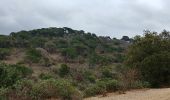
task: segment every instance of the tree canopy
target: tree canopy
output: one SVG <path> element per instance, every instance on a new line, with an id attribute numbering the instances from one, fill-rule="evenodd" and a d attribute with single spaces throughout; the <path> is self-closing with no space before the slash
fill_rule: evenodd
<path id="1" fill-rule="evenodd" d="M 155 87 L 163 85 L 169 85 L 170 83 L 170 32 L 169 32 L 165 30 L 163 32 L 159 34 L 155 32 L 146 31 L 143 37 L 137 36 L 134 38 L 134 42 L 133 45 L 130 46 L 128 51 L 126 61 L 126 65 L 132 68 L 135 68 L 139 70 L 141 74 L 143 79 L 149 82 Z"/>

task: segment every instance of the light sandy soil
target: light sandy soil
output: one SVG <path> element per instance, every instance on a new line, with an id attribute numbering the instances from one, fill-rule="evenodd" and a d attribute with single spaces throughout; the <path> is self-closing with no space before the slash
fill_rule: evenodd
<path id="1" fill-rule="evenodd" d="M 84 99 L 87 100 L 170 100 L 170 88 L 166 88 L 164 89 L 155 89 L 139 90 L 135 90 L 127 92 L 125 93 L 127 94 L 123 94 L 113 93 L 109 94 L 105 97 L 100 96 L 89 98 Z"/>

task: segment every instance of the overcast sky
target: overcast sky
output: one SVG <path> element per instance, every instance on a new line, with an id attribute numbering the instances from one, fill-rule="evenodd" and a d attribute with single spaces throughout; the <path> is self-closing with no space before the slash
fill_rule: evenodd
<path id="1" fill-rule="evenodd" d="M 95 33 L 98 35 L 116 37 L 120 38 L 121 36 L 126 35 L 130 36 L 130 37 L 134 36 L 138 34 L 142 34 L 144 29 L 147 29 L 155 31 L 161 31 L 164 29 L 170 30 L 170 0 L 0 0 L 0 34 L 9 34 L 10 32 L 14 32 L 22 30 L 27 30 L 39 28 L 54 27 L 69 27 L 75 29 L 81 30 L 85 30 L 86 32 L 90 32 Z"/>

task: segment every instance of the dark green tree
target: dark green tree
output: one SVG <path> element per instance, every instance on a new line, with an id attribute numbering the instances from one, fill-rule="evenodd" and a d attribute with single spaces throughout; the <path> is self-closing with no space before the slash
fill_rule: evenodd
<path id="1" fill-rule="evenodd" d="M 59 74 L 62 78 L 63 77 L 66 75 L 70 72 L 70 68 L 65 64 L 62 64 L 59 70 Z"/>
<path id="2" fill-rule="evenodd" d="M 130 46 L 128 51 L 126 61 L 126 65 L 132 68 L 135 68 L 139 70 L 142 76 L 142 79 L 151 83 L 153 85 L 151 86 L 157 87 L 163 85 L 170 85 L 170 36 L 169 38 L 170 33 L 166 31 L 161 32 L 163 33 L 158 34 L 155 32 L 146 31 L 144 37 L 138 37 L 140 36 L 135 37 L 133 45 Z"/>

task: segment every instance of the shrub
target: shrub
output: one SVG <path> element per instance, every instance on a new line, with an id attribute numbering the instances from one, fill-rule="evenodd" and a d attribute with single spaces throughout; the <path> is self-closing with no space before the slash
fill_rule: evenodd
<path id="1" fill-rule="evenodd" d="M 69 73 L 70 72 L 70 68 L 65 64 L 61 64 L 60 68 L 59 69 L 59 74 L 62 78 L 63 77 Z"/>
<path id="2" fill-rule="evenodd" d="M 115 58 L 115 62 L 119 63 L 123 63 L 124 59 L 125 61 L 125 56 L 123 54 L 119 54 L 119 53 L 115 55 L 116 59 Z"/>
<path id="3" fill-rule="evenodd" d="M 71 100 L 82 100 L 82 96 L 80 92 L 71 85 L 70 82 L 69 82 L 65 80 L 59 80 L 50 79 L 46 80 L 42 80 L 35 83 L 31 80 L 23 80 L 17 81 L 15 85 L 13 85 L 13 87 L 9 89 L 7 88 L 0 88 L 0 99 L 5 100 L 44 100 L 54 98 L 54 99 Z"/>
<path id="4" fill-rule="evenodd" d="M 115 48 L 114 47 L 114 51 L 119 52 L 120 53 L 124 51 L 124 48 L 119 46 Z"/>
<path id="5" fill-rule="evenodd" d="M 8 98 L 10 100 L 31 100 L 31 95 L 30 95 L 33 85 L 33 81 L 32 80 L 28 80 L 22 79 L 24 80 L 17 81 L 16 84 L 11 88 L 13 89 L 9 89 L 11 90 L 6 94 L 6 98 Z"/>
<path id="6" fill-rule="evenodd" d="M 83 74 L 83 76 L 84 78 L 92 83 L 95 83 L 96 78 L 95 77 L 92 73 L 93 72 L 87 71 L 86 70 Z"/>
<path id="7" fill-rule="evenodd" d="M 151 86 L 149 82 L 137 81 L 135 81 L 132 85 L 131 89 L 132 88 L 137 89 L 145 88 L 149 88 Z"/>
<path id="8" fill-rule="evenodd" d="M 86 97 L 93 96 L 100 94 L 103 94 L 107 92 L 112 92 L 117 90 L 118 88 L 118 81 L 117 80 L 107 79 L 101 79 L 103 80 L 99 80 L 94 84 L 88 87 L 84 92 Z"/>
<path id="9" fill-rule="evenodd" d="M 110 92 L 113 92 L 117 90 L 118 88 L 119 83 L 118 82 L 117 80 L 107 79 L 109 80 L 105 80 L 106 90 Z"/>
<path id="10" fill-rule="evenodd" d="M 5 57 L 10 55 L 10 51 L 12 50 L 5 48 L 0 48 L 0 60 L 3 60 L 7 58 Z"/>
<path id="11" fill-rule="evenodd" d="M 25 78 L 30 75 L 32 74 L 32 70 L 24 66 L 18 65 L 12 65 L 0 64 L 0 79 L 4 79 L 0 81 L 0 87 L 6 87 L 14 85 L 17 81 L 23 78 Z"/>
<path id="12" fill-rule="evenodd" d="M 106 87 L 101 85 L 99 86 L 95 84 L 93 85 L 92 85 L 85 89 L 84 94 L 85 92 L 85 97 L 95 96 L 96 95 L 104 93 L 106 91 Z"/>
<path id="13" fill-rule="evenodd" d="M 170 32 L 164 31 L 162 33 L 158 34 L 156 32 L 152 32 L 146 31 L 144 36 L 142 37 L 137 36 L 134 40 L 134 43 L 129 47 L 126 60 L 126 65 L 131 68 L 135 68 L 139 70 L 142 77 L 143 81 L 148 81 L 154 87 L 158 87 L 167 85 L 168 87 L 170 84 L 170 76 L 169 78 L 170 72 L 170 45 L 169 47 L 170 43 Z"/>
<path id="14" fill-rule="evenodd" d="M 55 77 L 51 74 L 49 73 L 48 73 L 41 73 L 39 76 L 40 79 L 45 80 L 50 79 Z"/>
<path id="15" fill-rule="evenodd" d="M 53 41 L 48 41 L 50 42 L 46 42 L 45 45 L 45 49 L 50 53 L 55 53 L 56 52 L 56 48 L 57 48 Z"/>
<path id="16" fill-rule="evenodd" d="M 170 72 L 170 64 L 169 66 L 170 62 L 169 63 L 170 59 L 170 52 L 161 52 L 161 53 L 153 55 L 144 59 L 142 62 L 143 67 L 142 68 L 144 69 L 141 69 L 143 76 L 145 80 L 150 82 L 151 83 L 153 87 L 158 87 L 162 85 L 166 85 L 169 86 L 170 84 L 170 76 L 169 78 Z"/>
<path id="17" fill-rule="evenodd" d="M 95 80 L 95 76 L 91 75 L 86 78 L 92 83 L 94 83 L 96 79 Z"/>
<path id="18" fill-rule="evenodd" d="M 119 89 L 125 91 L 129 89 L 134 88 L 135 83 L 134 85 L 134 83 L 140 79 L 139 74 L 139 72 L 135 69 L 129 69 L 125 68 L 127 69 L 124 68 L 120 74 L 118 80 L 119 78 Z"/>
<path id="19" fill-rule="evenodd" d="M 8 88 L 2 88 L 4 87 L 0 88 L 0 100 L 7 100 L 6 94 L 8 93 Z"/>
<path id="20" fill-rule="evenodd" d="M 63 40 L 62 39 L 58 40 L 56 43 L 55 41 L 57 48 L 62 49 L 63 48 L 67 48 L 68 46 L 68 44 L 66 40 Z"/>
<path id="21" fill-rule="evenodd" d="M 110 69 L 106 68 L 104 68 L 101 73 L 102 73 L 102 77 L 105 78 L 112 78 L 113 76 L 112 71 L 111 73 Z"/>
<path id="22" fill-rule="evenodd" d="M 52 61 L 48 58 L 46 57 L 42 57 L 42 58 L 39 62 L 40 64 L 46 67 L 50 67 L 52 65 Z"/>
<path id="23" fill-rule="evenodd" d="M 61 50 L 61 52 L 62 56 L 63 56 L 67 59 L 73 59 L 77 57 L 78 55 L 75 48 L 70 48 L 72 47 L 68 48 L 65 48 Z"/>
<path id="24" fill-rule="evenodd" d="M 106 56 L 101 56 L 96 54 L 92 54 L 91 56 L 90 54 L 89 60 L 89 64 L 92 65 L 102 65 L 100 66 L 107 65 L 113 63 L 114 59 L 112 57 Z"/>
<path id="25" fill-rule="evenodd" d="M 28 62 L 34 63 L 38 63 L 41 59 L 42 57 L 41 52 L 40 52 L 35 49 L 29 49 L 26 53 L 26 60 L 28 60 Z"/>
<path id="26" fill-rule="evenodd" d="M 68 81 L 63 80 L 59 80 L 49 79 L 50 80 L 45 80 L 41 81 L 33 86 L 33 91 L 32 89 L 31 96 L 34 97 L 32 98 L 36 100 L 39 99 L 43 99 L 58 98 L 65 100 L 79 100 L 81 99 L 81 95 L 79 91 L 74 88 Z"/>
<path id="27" fill-rule="evenodd" d="M 110 78 L 106 78 L 104 79 L 98 80 L 97 83 L 98 85 L 102 85 L 102 86 L 106 87 L 106 91 L 109 92 L 113 92 L 117 90 L 119 85 L 119 82 L 116 80 Z"/>

